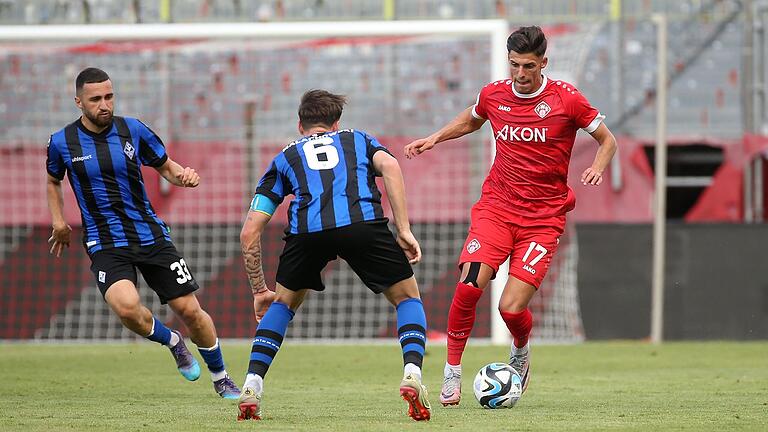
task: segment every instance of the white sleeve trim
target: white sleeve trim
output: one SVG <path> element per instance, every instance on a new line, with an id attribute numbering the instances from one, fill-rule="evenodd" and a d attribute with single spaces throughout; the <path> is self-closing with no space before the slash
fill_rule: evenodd
<path id="1" fill-rule="evenodd" d="M 583 128 L 582 129 L 588 133 L 593 133 L 599 126 L 605 118 L 605 115 L 598 113 L 597 115 L 590 124 Z"/>
<path id="2" fill-rule="evenodd" d="M 473 105 L 471 113 L 474 118 L 481 120 L 486 120 L 486 119 L 480 116 L 476 111 L 476 107 L 479 105 L 480 101 L 480 96 L 482 92 L 482 90 L 477 95 L 475 104 Z"/>
<path id="3" fill-rule="evenodd" d="M 478 114 L 477 114 L 476 110 L 476 106 L 475 104 L 472 108 L 472 109 L 471 113 L 474 118 L 481 120 L 486 120 L 486 119 Z"/>

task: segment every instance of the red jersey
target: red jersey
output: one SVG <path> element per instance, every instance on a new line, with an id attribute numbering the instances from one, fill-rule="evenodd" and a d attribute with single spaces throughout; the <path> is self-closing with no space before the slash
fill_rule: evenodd
<path id="1" fill-rule="evenodd" d="M 510 216 L 511 221 L 516 222 L 519 218 L 539 220 L 563 215 L 575 207 L 575 197 L 567 182 L 568 167 L 577 131 L 579 127 L 590 133 L 595 131 L 604 118 L 570 83 L 543 77 L 542 86 L 535 93 L 523 94 L 516 92 L 510 79 L 489 83 L 480 92 L 472 111 L 473 117 L 490 120 L 496 146 L 496 156 L 488 176 L 483 185 L 480 203 L 488 205 Z"/>

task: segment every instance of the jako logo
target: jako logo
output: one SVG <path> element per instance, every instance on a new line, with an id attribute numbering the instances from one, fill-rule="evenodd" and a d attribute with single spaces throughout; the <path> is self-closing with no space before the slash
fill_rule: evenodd
<path id="1" fill-rule="evenodd" d="M 92 155 L 90 154 L 82 156 L 72 158 L 72 162 L 78 162 L 92 159 Z"/>
<path id="2" fill-rule="evenodd" d="M 498 107 L 498 111 L 499 110 L 507 112 L 510 112 L 511 110 L 511 108 L 507 106 L 501 105 L 499 105 Z"/>
<path id="3" fill-rule="evenodd" d="M 513 141 L 534 142 L 546 142 L 546 138 L 547 128 L 515 127 L 517 126 L 504 125 L 501 129 L 496 132 L 495 137 L 496 141 L 500 139 Z"/>

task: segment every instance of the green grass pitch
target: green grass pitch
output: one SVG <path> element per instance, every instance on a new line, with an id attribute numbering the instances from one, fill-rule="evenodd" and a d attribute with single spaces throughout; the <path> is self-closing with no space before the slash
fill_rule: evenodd
<path id="1" fill-rule="evenodd" d="M 445 348 L 429 345 L 424 370 L 433 408 L 432 421 L 418 424 L 405 415 L 406 404 L 399 398 L 398 385 L 402 374 L 400 351 L 397 345 L 300 345 L 286 341 L 267 377 L 263 408 L 265 419 L 259 422 L 237 422 L 235 403 L 215 396 L 207 372 L 196 382 L 186 382 L 176 371 L 168 351 L 151 343 L 62 345 L 0 344 L 0 431 L 273 431 L 296 430 L 319 431 L 392 431 L 417 430 L 490 432 L 495 431 L 581 431 L 614 430 L 659 431 L 768 430 L 768 342 L 741 343 L 721 342 L 697 343 L 669 343 L 659 346 L 635 342 L 588 343 L 577 345 L 534 346 L 532 352 L 532 379 L 528 391 L 514 408 L 505 410 L 484 410 L 476 403 L 470 385 L 476 371 L 486 363 L 505 360 L 508 348 L 470 345 L 464 357 L 464 394 L 460 407 L 443 408 L 438 402 Z M 243 381 L 250 345 L 244 342 L 223 343 L 228 369 L 239 385 Z"/>

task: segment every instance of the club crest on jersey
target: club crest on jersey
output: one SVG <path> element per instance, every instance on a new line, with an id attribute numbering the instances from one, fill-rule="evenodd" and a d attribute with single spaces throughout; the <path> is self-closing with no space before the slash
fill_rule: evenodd
<path id="1" fill-rule="evenodd" d="M 480 249 L 481 245 L 479 241 L 477 239 L 472 239 L 468 244 L 467 246 L 467 250 L 469 254 L 473 254 L 475 252 Z"/>
<path id="2" fill-rule="evenodd" d="M 551 107 L 545 102 L 543 101 L 536 105 L 537 106 L 533 109 L 539 117 L 542 118 L 546 117 L 546 115 L 551 111 Z"/>
<path id="3" fill-rule="evenodd" d="M 129 159 L 133 159 L 135 151 L 134 147 L 133 147 L 129 141 L 126 141 L 125 144 L 124 148 L 124 152 L 128 157 Z"/>

